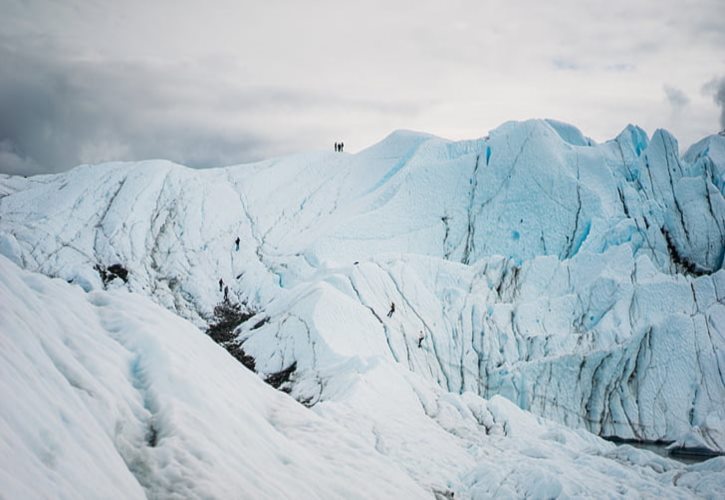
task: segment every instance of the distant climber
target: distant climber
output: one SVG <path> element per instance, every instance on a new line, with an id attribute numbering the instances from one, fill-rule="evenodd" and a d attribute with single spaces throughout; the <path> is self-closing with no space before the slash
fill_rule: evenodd
<path id="1" fill-rule="evenodd" d="M 422 330 L 419 332 L 418 343 L 418 348 L 420 348 L 422 347 L 422 343 L 425 337 L 425 336 Z"/>
<path id="2" fill-rule="evenodd" d="M 387 317 L 389 318 L 393 317 L 392 316 L 395 311 L 395 306 L 394 302 L 391 302 L 391 306 L 389 312 L 387 313 Z"/>
<path id="3" fill-rule="evenodd" d="M 342 141 L 339 145 L 339 151 L 342 152 L 343 152 L 344 147 L 344 143 Z"/>
<path id="4" fill-rule="evenodd" d="M 229 290 L 228 286 L 225 286 L 224 289 L 224 300 L 227 301 L 228 301 L 228 298 Z"/>
<path id="5" fill-rule="evenodd" d="M 338 152 L 339 150 L 339 143 L 335 142 L 334 144 L 334 148 L 335 152 Z"/>
<path id="6" fill-rule="evenodd" d="M 237 235 L 237 237 L 235 241 L 236 247 L 236 251 L 239 251 L 240 245 L 240 239 Z"/>
<path id="7" fill-rule="evenodd" d="M 224 282 L 222 278 L 220 278 L 218 283 L 219 285 L 219 291 L 222 292 L 224 286 Z"/>

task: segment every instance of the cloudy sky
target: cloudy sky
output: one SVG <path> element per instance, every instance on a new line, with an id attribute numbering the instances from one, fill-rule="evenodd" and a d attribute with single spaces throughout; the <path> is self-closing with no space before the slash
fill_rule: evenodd
<path id="1" fill-rule="evenodd" d="M 312 0 L 222 1 L 65 1 L 0 0 L 0 172 L 19 174 L 62 171 L 80 163 L 119 159 L 166 158 L 195 167 L 227 165 L 308 150 L 331 149 L 334 140 L 344 140 L 347 150 L 358 151 L 400 128 L 419 130 L 454 139 L 477 138 L 505 121 L 549 117 L 573 123 L 598 142 L 615 136 L 627 123 L 637 123 L 649 132 L 665 127 L 679 137 L 682 149 L 703 136 L 725 128 L 725 2 L 721 0 L 477 0 L 396 0 L 356 2 Z"/>

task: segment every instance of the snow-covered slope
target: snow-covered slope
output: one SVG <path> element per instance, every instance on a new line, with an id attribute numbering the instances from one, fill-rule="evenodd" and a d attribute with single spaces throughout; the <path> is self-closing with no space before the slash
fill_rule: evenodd
<path id="1" fill-rule="evenodd" d="M 4 258 L 0 258 L 0 323 L 3 336 L 1 375 L 3 460 L 0 468 L 3 497 L 12 498 L 52 497 L 57 498 L 144 498 L 144 492 L 153 498 L 200 498 L 359 497 L 363 498 L 413 496 L 425 493 L 393 461 L 367 451 L 368 441 L 328 419 L 321 419 L 293 400 L 263 383 L 191 324 L 139 296 L 126 293 L 84 292 L 61 281 L 22 272 Z"/>
<path id="2" fill-rule="evenodd" d="M 232 300 L 246 303 L 259 314 L 239 328 L 240 339 L 263 376 L 297 364 L 288 388 L 296 398 L 316 407 L 341 395 L 341 371 L 355 377 L 356 367 L 374 360 L 389 369 L 414 374 L 452 394 L 471 392 L 487 398 L 501 394 L 521 407 L 571 426 L 625 438 L 674 440 L 695 435 L 709 448 L 725 449 L 725 221 L 725 137 L 711 136 L 692 147 L 681 159 L 675 139 L 660 129 L 649 139 L 643 130 L 630 125 L 614 140 L 597 145 L 573 127 L 554 121 L 507 122 L 482 140 L 454 142 L 412 132 L 397 132 L 360 154 L 314 153 L 221 169 L 198 171 L 161 161 L 82 166 L 61 175 L 0 179 L 0 251 L 22 267 L 97 290 L 104 286 L 97 269 L 119 264 L 128 271 L 127 283 L 112 279 L 108 288 L 124 287 L 142 294 L 202 327 L 223 295 L 217 282 L 222 278 Z"/>
<path id="3" fill-rule="evenodd" d="M 684 498 L 721 495 L 725 489 L 725 456 L 692 467 L 626 446 L 618 447 L 581 430 L 573 430 L 532 416 L 499 396 L 486 401 L 470 393 L 453 395 L 417 374 L 378 358 L 339 365 L 329 399 L 309 409 L 265 384 L 190 323 L 166 311 L 140 295 L 120 290 L 85 292 L 62 281 L 23 271 L 0 255 L 0 398 L 0 436 L 3 452 L 0 462 L 0 490 L 8 498 L 453 498 L 592 496 L 636 495 Z"/>

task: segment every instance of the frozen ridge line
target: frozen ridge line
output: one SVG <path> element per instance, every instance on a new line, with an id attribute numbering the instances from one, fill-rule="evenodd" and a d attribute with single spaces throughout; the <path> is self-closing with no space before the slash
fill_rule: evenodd
<path id="1" fill-rule="evenodd" d="M 105 287 L 98 271 L 117 264 L 128 271 L 127 282 L 112 278 L 105 286 L 137 292 L 203 327 L 222 297 L 217 281 L 222 277 L 233 301 L 246 304 L 258 314 L 238 328 L 238 338 L 263 377 L 295 365 L 295 372 L 284 387 L 297 399 L 315 407 L 345 395 L 336 388 L 340 372 L 374 360 L 401 368 L 453 394 L 472 393 L 488 398 L 501 394 L 524 409 L 568 425 L 626 439 L 677 441 L 722 451 L 725 446 L 725 304 L 725 137 L 714 135 L 702 140 L 681 156 L 675 138 L 658 129 L 650 139 L 639 127 L 629 126 L 613 140 L 598 145 L 571 126 L 550 120 L 505 123 L 484 139 L 456 142 L 411 132 L 398 132 L 358 154 L 310 153 L 221 169 L 192 170 L 164 161 L 82 166 L 63 174 L 30 178 L 4 177 L 0 180 L 0 251 L 25 269 L 61 278 L 93 291 Z"/>

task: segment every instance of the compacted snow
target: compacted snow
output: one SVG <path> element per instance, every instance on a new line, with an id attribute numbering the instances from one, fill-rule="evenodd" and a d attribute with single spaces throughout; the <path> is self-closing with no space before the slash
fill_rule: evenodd
<path id="1" fill-rule="evenodd" d="M 446 497 L 614 495 L 723 496 L 723 457 L 690 467 L 626 446 L 618 448 L 588 433 L 638 440 L 661 440 L 718 451 L 725 449 L 725 137 L 709 136 L 680 157 L 677 142 L 664 130 L 651 137 L 631 125 L 612 141 L 597 145 L 572 126 L 553 121 L 507 122 L 482 140 L 454 142 L 402 130 L 359 154 L 314 153 L 201 172 L 163 161 L 82 166 L 58 176 L 0 177 L 0 249 L 2 269 L 3 401 L 3 439 L 16 451 L 2 460 L 2 489 L 21 496 L 59 490 L 71 498 L 106 490 L 110 496 L 316 497 Z M 237 344 L 255 360 L 255 376 L 198 330 L 213 322 L 213 308 L 223 300 L 225 286 L 230 299 L 255 315 L 236 329 Z M 282 371 L 290 376 L 280 386 L 291 398 L 259 380 Z M 99 486 L 86 479 L 88 467 L 98 469 Z"/>

